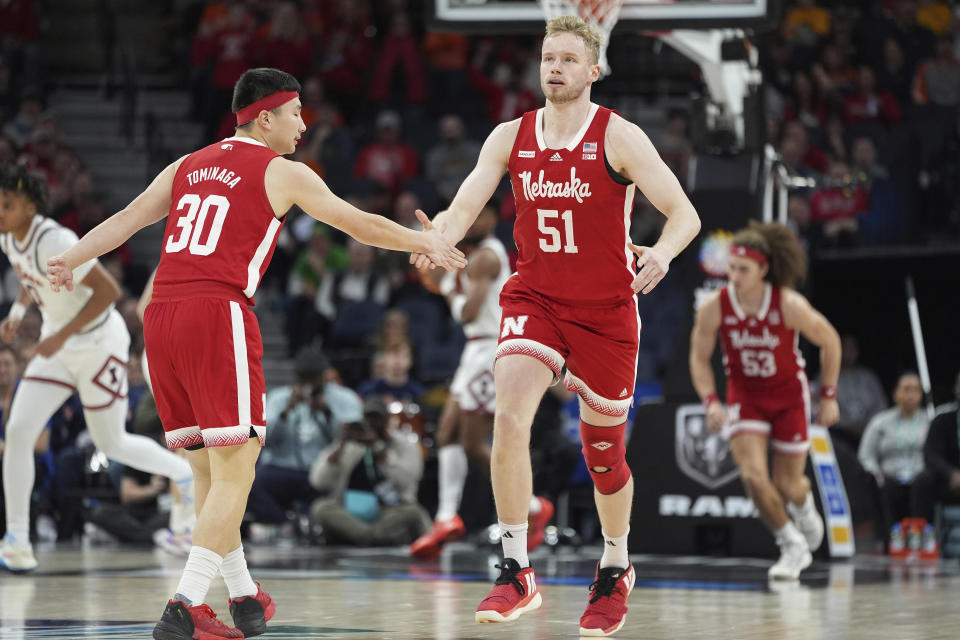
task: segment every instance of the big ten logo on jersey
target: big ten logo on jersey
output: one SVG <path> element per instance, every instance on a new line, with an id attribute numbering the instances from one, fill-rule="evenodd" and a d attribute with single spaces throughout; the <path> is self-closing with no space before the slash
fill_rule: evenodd
<path id="1" fill-rule="evenodd" d="M 188 247 L 191 254 L 203 256 L 212 254 L 216 249 L 230 205 L 229 199 L 221 195 L 211 194 L 202 199 L 198 194 L 189 193 L 182 196 L 176 207 L 177 212 L 187 210 L 175 221 L 180 233 L 174 232 L 169 237 L 164 249 L 168 253 L 177 253 Z M 214 209 L 211 225 L 204 241 L 204 229 L 211 209 Z"/>
<path id="2" fill-rule="evenodd" d="M 501 338 L 505 338 L 511 335 L 515 335 L 522 336 L 524 333 L 524 327 L 528 319 L 527 315 L 515 317 L 504 317 L 502 323 Z"/>

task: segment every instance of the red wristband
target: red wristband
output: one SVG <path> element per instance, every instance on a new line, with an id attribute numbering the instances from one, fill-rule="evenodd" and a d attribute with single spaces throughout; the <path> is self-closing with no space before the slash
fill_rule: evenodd
<path id="1" fill-rule="evenodd" d="M 836 386 L 823 385 L 820 389 L 820 397 L 826 399 L 837 399 L 837 390 Z"/>
<path id="2" fill-rule="evenodd" d="M 716 393 L 711 393 L 703 399 L 703 405 L 705 409 L 709 407 L 714 401 L 719 402 L 721 401 Z"/>

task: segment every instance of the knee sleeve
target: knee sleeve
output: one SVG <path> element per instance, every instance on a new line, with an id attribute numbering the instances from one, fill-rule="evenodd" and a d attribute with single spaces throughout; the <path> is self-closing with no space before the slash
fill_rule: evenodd
<path id="1" fill-rule="evenodd" d="M 630 470 L 625 459 L 625 423 L 610 427 L 599 427 L 580 422 L 581 429 L 582 451 L 589 471 L 597 489 L 602 494 L 607 495 L 615 493 L 625 486 L 631 475 Z"/>

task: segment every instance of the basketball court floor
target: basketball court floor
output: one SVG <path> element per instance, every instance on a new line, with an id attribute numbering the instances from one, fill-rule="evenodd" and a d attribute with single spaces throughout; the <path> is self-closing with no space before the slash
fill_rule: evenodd
<path id="1" fill-rule="evenodd" d="M 815 563 L 797 584 L 769 586 L 765 577 L 770 561 L 634 555 L 637 578 L 625 627 L 616 637 L 654 639 L 852 639 L 956 639 L 960 622 L 960 564 L 955 560 L 932 564 L 896 564 L 883 558 L 861 557 L 851 562 Z M 472 620 L 475 607 L 489 589 L 497 556 L 464 544 L 456 544 L 434 561 L 411 561 L 402 549 L 378 550 L 255 547 L 247 550 L 253 574 L 278 601 L 278 611 L 265 638 L 436 639 L 528 639 L 576 638 L 597 549 L 537 551 L 532 557 L 544 598 L 543 608 L 507 625 L 478 625 Z M 77 546 L 38 550 L 39 571 L 23 577 L 0 573 L 0 639 L 59 638 L 146 639 L 176 583 L 184 560 L 151 550 Z M 223 581 L 217 581 L 207 601 L 229 622 Z"/>

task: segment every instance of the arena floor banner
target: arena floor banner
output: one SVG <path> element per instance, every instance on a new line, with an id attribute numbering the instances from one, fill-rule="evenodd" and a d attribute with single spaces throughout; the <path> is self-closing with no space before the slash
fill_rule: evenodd
<path id="1" fill-rule="evenodd" d="M 664 403 L 639 405 L 636 410 L 632 435 L 628 445 L 627 458 L 636 481 L 630 542 L 631 551 L 654 553 L 724 555 L 773 557 L 777 554 L 773 538 L 760 520 L 752 502 L 746 495 L 730 450 L 728 438 L 723 434 L 713 435 L 706 430 L 702 405 Z"/>
<path id="2" fill-rule="evenodd" d="M 746 494 L 725 433 L 713 434 L 707 431 L 703 407 L 699 404 L 639 404 L 634 415 L 634 426 L 627 450 L 627 460 L 634 474 L 635 492 L 629 545 L 635 552 L 775 557 L 777 552 L 773 537 L 759 518 L 755 506 Z M 816 485 L 825 521 L 828 544 L 820 548 L 821 556 L 850 557 L 854 550 L 851 511 L 841 475 L 827 429 L 810 426 L 811 450 L 808 474 Z"/>
<path id="3" fill-rule="evenodd" d="M 811 444 L 810 453 L 810 461 L 813 468 L 823 507 L 827 541 L 831 557 L 852 557 L 855 550 L 851 510 L 837 460 L 834 451 L 828 429 L 818 425 L 810 425 L 808 432 Z"/>

